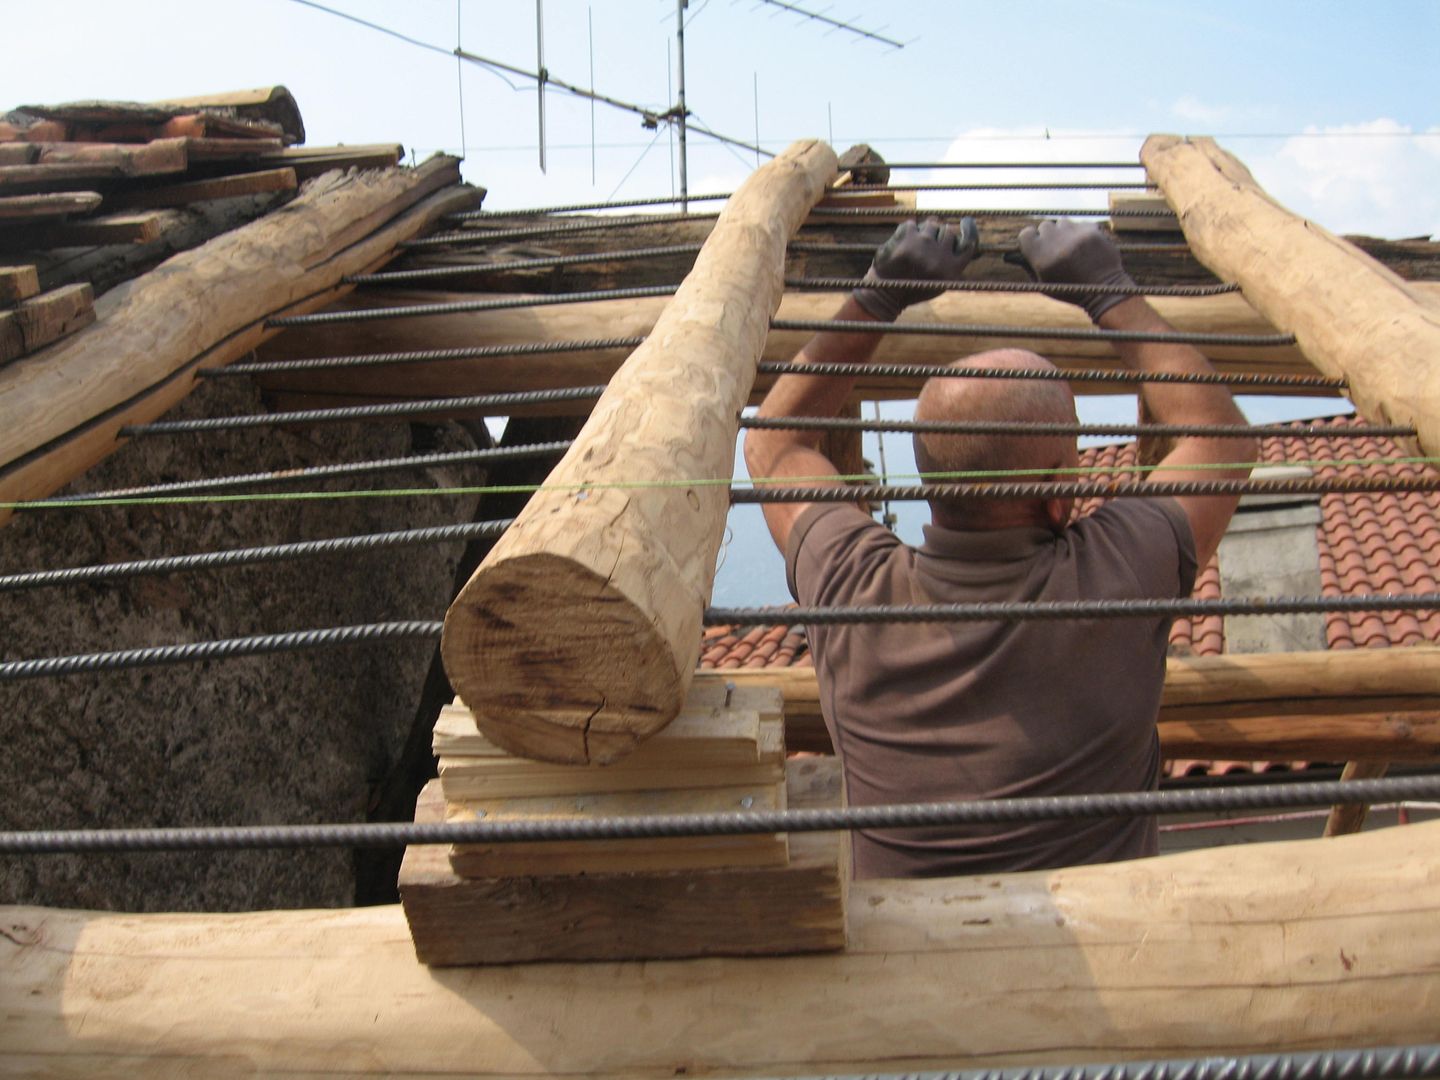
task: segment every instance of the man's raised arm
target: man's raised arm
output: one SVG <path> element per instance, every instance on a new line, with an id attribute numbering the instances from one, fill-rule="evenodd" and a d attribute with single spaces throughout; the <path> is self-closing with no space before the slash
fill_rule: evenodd
<path id="1" fill-rule="evenodd" d="M 1096 226 L 1069 221 L 1048 221 L 1022 230 L 1019 247 L 1034 274 L 1044 283 L 1133 284 L 1111 239 Z M 1248 477 L 1259 450 L 1255 439 L 1181 437 L 1146 479 L 1157 482 Z M 1195 425 L 1244 425 L 1247 421 L 1224 385 L 1185 383 L 1144 383 L 1140 392 L 1151 418 L 1157 423 Z M 1070 301 L 1084 308 L 1099 328 L 1154 333 L 1174 330 L 1143 297 L 1103 293 Z M 1214 369 L 1199 351 L 1187 345 L 1164 342 L 1112 342 L 1128 369 L 1149 373 L 1214 374 Z M 1191 525 L 1199 567 L 1203 567 L 1214 553 L 1240 500 L 1227 496 L 1184 496 L 1176 498 Z"/>
<path id="2" fill-rule="evenodd" d="M 847 298 L 834 318 L 844 321 L 894 321 L 907 305 L 936 297 L 942 289 L 927 290 L 884 285 L 885 281 L 919 280 L 958 281 L 978 250 L 978 233 L 973 219 L 965 218 L 956 226 L 943 226 L 933 217 L 918 225 L 913 221 L 904 222 L 878 251 L 866 276 L 867 284 Z M 752 477 L 783 483 L 804 479 L 806 483 L 839 485 L 834 464 L 819 451 L 822 435 L 818 431 L 750 429 L 744 440 L 745 463 Z M 786 374 L 776 380 L 757 412 L 760 417 L 832 417 L 838 414 L 854 388 L 856 378 Z M 795 363 L 864 363 L 874 355 L 882 336 L 877 333 L 821 332 L 809 341 L 795 357 Z M 783 554 L 787 549 L 791 528 L 809 504 L 765 503 L 762 509 L 772 537 Z"/>

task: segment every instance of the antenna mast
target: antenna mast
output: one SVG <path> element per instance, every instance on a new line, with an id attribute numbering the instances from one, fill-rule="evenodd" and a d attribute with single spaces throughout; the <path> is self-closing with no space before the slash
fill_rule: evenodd
<path id="1" fill-rule="evenodd" d="M 688 186 L 687 171 L 688 161 L 686 137 L 687 131 L 687 114 L 685 94 L 685 57 L 684 36 L 685 10 L 688 5 L 688 0 L 677 0 L 677 39 L 678 67 L 676 117 L 680 155 L 679 160 L 679 179 L 682 214 L 688 212 Z"/>

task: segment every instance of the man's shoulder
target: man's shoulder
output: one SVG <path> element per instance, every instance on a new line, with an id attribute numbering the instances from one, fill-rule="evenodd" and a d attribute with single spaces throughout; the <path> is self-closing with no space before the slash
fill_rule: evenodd
<path id="1" fill-rule="evenodd" d="M 1075 547 L 1087 561 L 1120 567 L 1140 581 L 1147 593 L 1187 595 L 1193 587 L 1196 571 L 1194 539 L 1185 513 L 1175 499 L 1163 497 L 1115 498 L 1076 522 L 1067 530 Z"/>
<path id="2" fill-rule="evenodd" d="M 905 546 L 896 535 L 853 504 L 816 504 L 806 509 L 797 520 L 791 532 L 786 557 L 787 580 L 793 596 L 802 600 L 802 592 L 812 596 L 824 581 L 834 582 L 843 577 L 866 573 L 877 560 L 886 559 Z"/>

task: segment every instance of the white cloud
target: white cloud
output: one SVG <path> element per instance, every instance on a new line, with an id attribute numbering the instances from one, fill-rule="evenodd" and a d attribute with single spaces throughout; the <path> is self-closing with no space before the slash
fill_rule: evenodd
<path id="1" fill-rule="evenodd" d="M 1231 117 L 1232 111 L 1229 107 L 1207 105 L 1194 95 L 1186 94 L 1171 105 L 1170 110 L 1173 115 L 1185 121 L 1211 125 L 1220 123 Z"/>

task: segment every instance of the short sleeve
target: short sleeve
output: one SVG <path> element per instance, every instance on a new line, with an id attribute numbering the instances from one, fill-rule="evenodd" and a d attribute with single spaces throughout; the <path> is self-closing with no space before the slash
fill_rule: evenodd
<path id="1" fill-rule="evenodd" d="M 802 513 L 791 530 L 786 558 L 786 578 L 792 596 L 803 605 L 830 604 L 844 601 L 860 583 L 869 577 L 874 567 L 887 560 L 901 544 L 893 533 L 851 504 L 815 504 Z"/>
<path id="2" fill-rule="evenodd" d="M 1112 500 L 1073 527 L 1089 546 L 1105 551 L 1120 560 L 1139 585 L 1143 596 L 1156 598 L 1189 597 L 1193 592 L 1198 571 L 1194 540 L 1188 519 L 1177 501 L 1168 497 L 1136 497 Z"/>

